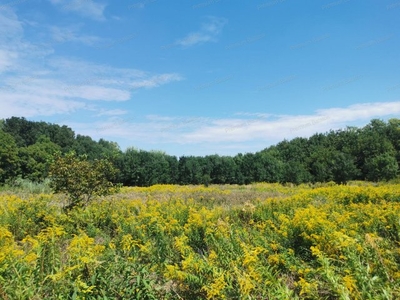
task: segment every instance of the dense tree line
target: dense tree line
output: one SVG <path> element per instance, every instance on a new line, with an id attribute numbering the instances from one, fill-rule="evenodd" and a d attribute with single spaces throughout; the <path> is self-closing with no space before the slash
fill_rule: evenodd
<path id="1" fill-rule="evenodd" d="M 50 160 L 57 153 L 65 154 L 73 151 L 79 155 L 85 155 L 91 160 L 106 158 L 119 169 L 118 181 L 126 185 L 147 186 L 159 183 L 184 184 L 246 184 L 254 182 L 289 182 L 297 184 L 309 182 L 321 182 L 334 181 L 338 183 L 344 183 L 350 180 L 368 180 L 372 181 L 389 180 L 397 176 L 400 162 L 400 119 L 391 119 L 387 122 L 375 119 L 362 128 L 350 127 L 339 130 L 315 134 L 309 138 L 295 138 L 290 141 L 286 140 L 256 153 L 240 153 L 234 156 L 207 155 L 203 157 L 189 156 L 175 157 L 159 151 L 147 151 L 129 148 L 125 151 L 121 151 L 118 144 L 101 139 L 95 142 L 90 136 L 76 135 L 71 128 L 50 123 L 29 121 L 24 118 L 13 117 L 0 122 L 0 184 L 18 177 L 26 178 L 35 181 L 40 181 L 47 177 Z"/>
<path id="2" fill-rule="evenodd" d="M 101 139 L 97 142 L 88 136 L 78 135 L 70 128 L 66 126 L 61 126 L 44 122 L 38 122 L 26 120 L 25 118 L 11 117 L 11 118 L 0 121 L 0 183 L 12 180 L 18 177 L 26 178 L 36 182 L 40 182 L 48 176 L 48 171 L 50 163 L 55 154 L 60 152 L 64 154 L 74 151 L 77 155 L 86 155 L 91 160 L 103 158 L 108 158 L 114 163 L 122 153 L 117 143 L 106 141 Z"/>

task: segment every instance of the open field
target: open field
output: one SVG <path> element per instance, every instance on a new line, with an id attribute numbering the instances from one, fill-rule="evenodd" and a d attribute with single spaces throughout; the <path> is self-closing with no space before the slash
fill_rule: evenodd
<path id="1" fill-rule="evenodd" d="M 159 185 L 146 188 L 123 188 L 119 194 L 97 200 L 84 209 L 77 208 L 65 215 L 60 204 L 64 199 L 61 195 L 12 193 L 4 192 L 0 193 L 0 299 L 259 299 L 400 299 L 400 184 L 357 184 L 344 186 L 334 185 L 293 187 L 274 184 L 257 184 L 246 186 L 183 186 Z"/>

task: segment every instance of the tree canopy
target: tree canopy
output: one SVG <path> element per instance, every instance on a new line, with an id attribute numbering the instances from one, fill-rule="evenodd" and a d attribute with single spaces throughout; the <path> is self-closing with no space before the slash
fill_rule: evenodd
<path id="1" fill-rule="evenodd" d="M 146 186 L 157 184 L 246 184 L 254 182 L 285 182 L 298 184 L 309 182 L 323 182 L 334 181 L 338 183 L 345 183 L 350 180 L 365 180 L 376 181 L 392 179 L 399 175 L 400 155 L 400 119 L 391 119 L 386 122 L 376 119 L 371 120 L 369 124 L 361 128 L 349 127 L 325 133 L 317 133 L 308 138 L 298 137 L 291 140 L 286 140 L 255 153 L 239 153 L 234 156 L 207 155 L 203 157 L 197 156 L 172 156 L 160 151 L 147 151 L 131 148 L 121 151 L 117 143 L 104 140 L 95 141 L 91 137 L 77 134 L 69 127 L 43 122 L 28 121 L 24 118 L 13 117 L 0 121 L 0 184 L 19 176 L 34 181 L 40 181 L 48 177 L 49 163 L 56 153 L 66 154 L 73 150 L 79 157 L 83 155 L 90 161 L 105 159 L 119 170 L 117 181 L 125 185 Z"/>

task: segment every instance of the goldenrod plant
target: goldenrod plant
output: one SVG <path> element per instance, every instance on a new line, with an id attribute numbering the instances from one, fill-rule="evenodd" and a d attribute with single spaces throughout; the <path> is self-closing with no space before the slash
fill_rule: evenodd
<path id="1" fill-rule="evenodd" d="M 372 184 L 364 182 L 352 182 L 348 185 L 325 184 L 293 186 L 261 183 L 249 186 L 187 186 L 159 185 L 146 188 L 122 188 L 120 193 L 91 200 L 85 208 L 78 206 L 66 213 L 58 204 L 59 196 L 51 194 L 36 194 L 24 198 L 4 192 L 0 193 L 0 299 L 210 299 L 400 299 L 400 184 Z"/>

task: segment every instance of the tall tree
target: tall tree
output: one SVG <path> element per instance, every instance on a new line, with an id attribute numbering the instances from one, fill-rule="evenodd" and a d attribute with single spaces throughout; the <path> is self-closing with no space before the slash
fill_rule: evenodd
<path id="1" fill-rule="evenodd" d="M 178 165 L 179 173 L 179 183 L 182 184 L 202 184 L 203 182 L 203 166 L 202 159 L 197 157 L 191 156 L 185 157 L 187 156 L 183 156 L 179 158 L 179 167 Z"/>
<path id="2" fill-rule="evenodd" d="M 10 179 L 14 178 L 17 175 L 19 167 L 18 148 L 16 143 L 14 139 L 11 135 L 7 133 L 0 129 L 0 183 L 3 183 Z"/>
<path id="3" fill-rule="evenodd" d="M 29 179 L 33 181 L 41 181 L 45 179 L 48 175 L 49 166 L 54 155 L 61 151 L 61 147 L 56 144 L 51 142 L 49 138 L 45 136 L 41 136 L 36 143 L 27 147 L 23 147 L 19 149 L 20 162 L 22 174 L 23 177 Z"/>
<path id="4" fill-rule="evenodd" d="M 374 157 L 367 159 L 365 164 L 366 174 L 366 179 L 371 181 L 375 181 L 388 180 L 395 178 L 397 175 L 399 166 L 396 157 L 386 152 L 387 153 L 380 154 Z"/>

